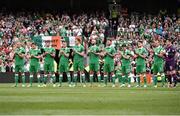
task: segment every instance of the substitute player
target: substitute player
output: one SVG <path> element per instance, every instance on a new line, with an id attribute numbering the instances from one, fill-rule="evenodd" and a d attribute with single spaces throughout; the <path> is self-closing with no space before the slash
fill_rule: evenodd
<path id="1" fill-rule="evenodd" d="M 59 65 L 59 87 L 63 86 L 62 85 L 63 73 L 66 73 L 68 81 L 69 87 L 71 87 L 71 79 L 69 71 L 69 58 L 70 50 L 67 46 L 67 44 L 65 40 L 62 40 L 62 47 L 59 52 L 60 56 Z"/>
<path id="2" fill-rule="evenodd" d="M 56 81 L 55 79 L 54 64 L 55 50 L 54 48 L 50 46 L 50 41 L 46 41 L 45 45 L 46 47 L 44 49 L 45 52 L 43 56 L 44 56 L 44 82 L 43 86 L 46 87 L 47 79 L 48 77 L 52 78 L 53 82 L 53 87 L 56 87 L 56 83 L 55 85 Z"/>
<path id="3" fill-rule="evenodd" d="M 40 72 L 39 74 L 40 69 L 40 65 L 39 61 L 41 57 L 40 53 L 41 55 L 41 53 L 40 49 L 37 49 L 37 47 L 34 42 L 33 44 L 32 42 L 31 47 L 31 48 L 29 52 L 30 62 L 30 66 L 29 73 L 30 71 L 30 76 L 29 80 L 30 84 L 28 87 L 32 87 L 33 80 L 33 76 L 36 75 L 37 75 L 38 83 L 38 87 L 40 87 Z"/>
<path id="4" fill-rule="evenodd" d="M 135 49 L 135 55 L 136 53 L 135 59 L 136 57 L 136 70 L 138 85 L 135 87 L 139 87 L 140 85 L 140 77 L 143 77 L 144 81 L 144 87 L 147 87 L 146 81 L 147 83 L 146 78 L 146 60 L 147 54 L 148 54 L 146 49 L 144 48 L 142 43 L 144 42 L 142 41 L 138 41 L 138 47 L 139 48 Z"/>
<path id="5" fill-rule="evenodd" d="M 25 87 L 25 75 L 24 70 L 25 56 L 25 50 L 22 46 L 20 42 L 17 42 L 16 46 L 15 47 L 15 52 L 14 56 L 15 62 L 15 83 L 14 87 L 17 87 L 18 86 L 19 74 L 21 74 L 22 78 L 22 87 Z"/>
<path id="6" fill-rule="evenodd" d="M 108 39 L 106 45 L 106 47 L 104 49 L 104 54 L 103 52 L 104 58 L 104 86 L 107 86 L 108 75 L 112 77 L 113 78 L 115 78 L 114 69 L 114 58 L 116 50 L 115 49 L 113 46 L 111 46 L 112 43 L 110 39 Z M 112 86 L 113 87 L 115 87 L 114 83 Z"/>
<path id="7" fill-rule="evenodd" d="M 90 79 L 91 85 L 92 87 L 93 79 L 93 74 L 95 74 L 96 73 L 98 77 L 98 81 L 100 84 L 101 78 L 99 70 L 99 61 L 100 49 L 96 44 L 96 39 L 92 39 L 91 42 L 92 46 L 89 47 L 88 56 L 89 54 L 89 61 L 90 75 Z M 100 86 L 100 85 L 101 84 L 97 85 Z"/>
<path id="8" fill-rule="evenodd" d="M 82 79 L 83 84 L 84 82 L 83 87 L 86 87 L 85 81 L 84 66 L 84 48 L 82 44 L 81 46 L 81 39 L 78 35 L 78 37 L 76 37 L 75 41 L 75 45 L 73 49 L 73 57 L 74 55 L 73 62 L 74 76 L 74 82 L 73 86 L 74 88 L 77 84 L 77 74 L 79 70 L 80 73 L 80 82 Z"/>
<path id="9" fill-rule="evenodd" d="M 164 61 L 165 49 L 160 45 L 160 41 L 159 40 L 155 40 L 154 43 L 155 47 L 153 49 L 154 56 L 153 61 L 153 73 L 154 75 L 153 79 L 154 83 L 154 87 L 157 88 L 157 76 L 160 75 L 161 75 L 162 81 L 162 86 L 164 86 L 165 82 L 164 66 Z"/>

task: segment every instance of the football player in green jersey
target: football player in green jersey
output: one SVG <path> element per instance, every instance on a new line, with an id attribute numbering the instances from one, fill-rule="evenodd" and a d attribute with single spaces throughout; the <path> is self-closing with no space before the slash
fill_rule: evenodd
<path id="1" fill-rule="evenodd" d="M 135 49 L 135 52 L 136 56 L 135 54 L 136 62 L 136 70 L 138 85 L 135 87 L 139 87 L 140 85 L 140 77 L 143 77 L 144 81 L 144 87 L 147 87 L 146 80 L 146 59 L 148 52 L 147 51 L 143 46 L 143 41 L 138 41 L 138 47 L 139 48 Z"/>
<path id="2" fill-rule="evenodd" d="M 115 49 L 112 45 L 111 47 L 112 41 L 109 39 L 108 39 L 106 44 L 106 48 L 105 46 L 103 53 L 104 57 L 104 86 L 107 86 L 108 75 L 112 77 L 113 78 L 115 78 L 114 71 L 114 58 L 116 50 Z M 115 87 L 115 85 L 111 86 L 114 87 Z"/>
<path id="3" fill-rule="evenodd" d="M 15 52 L 14 56 L 15 62 L 15 83 L 14 87 L 17 87 L 18 82 L 19 78 L 19 74 L 21 74 L 22 78 L 22 87 L 25 87 L 25 80 L 24 67 L 25 59 L 24 61 L 25 57 L 25 50 L 22 46 L 20 42 L 17 42 L 16 46 L 15 47 Z"/>
<path id="4" fill-rule="evenodd" d="M 70 50 L 67 46 L 67 44 L 65 40 L 62 40 L 62 48 L 60 48 L 59 55 L 60 55 L 59 66 L 59 87 L 63 86 L 62 85 L 63 73 L 66 73 L 68 81 L 69 87 L 71 87 L 71 79 L 69 71 L 69 58 Z"/>
<path id="5" fill-rule="evenodd" d="M 90 79 L 91 85 L 92 87 L 93 79 L 93 74 L 95 74 L 96 73 L 98 77 L 98 80 L 99 84 L 101 80 L 99 69 L 99 61 L 100 49 L 96 44 L 96 39 L 92 39 L 91 42 L 92 45 L 90 46 L 88 52 L 89 57 L 89 61 L 90 75 Z M 100 85 L 101 84 L 97 85 L 100 86 Z"/>
<path id="6" fill-rule="evenodd" d="M 82 44 L 81 46 L 81 39 L 80 37 L 76 37 L 75 41 L 75 45 L 73 49 L 73 57 L 74 55 L 73 62 L 74 76 L 74 82 L 73 87 L 77 85 L 77 74 L 79 70 L 80 72 L 80 82 L 81 80 L 84 84 L 83 83 L 83 87 L 86 87 L 85 81 L 84 66 L 84 48 Z"/>
<path id="7" fill-rule="evenodd" d="M 33 75 L 37 75 L 38 83 L 38 87 L 40 87 L 40 72 L 39 74 L 40 67 L 39 60 L 41 57 L 40 53 L 41 54 L 40 48 L 39 50 L 36 45 L 34 44 L 36 43 L 32 43 L 31 46 L 31 48 L 29 52 L 30 62 L 30 66 L 29 70 L 30 74 L 30 79 L 29 77 L 30 81 L 29 80 L 30 84 L 28 87 L 32 87 L 33 79 Z"/>
<path id="8" fill-rule="evenodd" d="M 46 47 L 44 49 L 45 52 L 43 56 L 44 56 L 44 82 L 43 86 L 46 87 L 47 79 L 48 77 L 52 78 L 53 82 L 53 87 L 57 87 L 56 86 L 55 82 L 56 83 L 55 77 L 54 64 L 55 50 L 54 48 L 50 46 L 50 42 L 48 41 L 46 41 Z"/>
<path id="9" fill-rule="evenodd" d="M 153 62 L 153 72 L 154 76 L 153 79 L 155 89 L 157 86 L 157 76 L 161 76 L 162 82 L 162 86 L 164 86 L 165 82 L 164 66 L 164 61 L 165 49 L 160 45 L 160 41 L 159 40 L 155 40 L 154 43 L 155 46 L 152 51 L 154 53 Z"/>
<path id="10" fill-rule="evenodd" d="M 124 87 L 125 85 L 126 80 L 128 80 L 128 87 L 131 87 L 131 78 L 130 74 L 132 69 L 131 68 L 131 56 L 132 56 L 135 54 L 131 51 L 130 51 L 126 45 L 121 46 L 123 47 L 122 51 L 120 51 L 121 56 L 121 60 L 122 66 L 121 64 L 122 76 L 122 82 L 123 84 L 119 87 Z"/>

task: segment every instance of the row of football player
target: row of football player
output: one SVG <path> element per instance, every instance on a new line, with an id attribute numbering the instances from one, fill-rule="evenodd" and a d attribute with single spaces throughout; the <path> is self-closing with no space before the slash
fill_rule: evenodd
<path id="1" fill-rule="evenodd" d="M 154 87 L 157 87 L 157 74 L 161 74 L 163 85 L 164 86 L 166 78 L 165 77 L 164 68 L 165 66 L 168 83 L 168 87 L 172 86 L 176 86 L 177 80 L 176 82 L 175 61 L 175 56 L 176 50 L 173 48 L 171 40 L 166 40 L 167 47 L 163 48 L 160 44 L 158 40 L 153 41 L 155 45 L 153 49 L 148 49 L 143 46 L 142 41 L 138 41 L 138 48 L 133 51 L 129 50 L 125 45 L 121 51 L 116 52 L 115 48 L 110 44 L 112 44 L 109 38 L 106 43 L 106 47 L 102 49 L 102 48 L 96 45 L 96 40 L 92 38 L 91 45 L 88 50 L 89 59 L 90 77 L 90 81 L 92 85 L 93 79 L 93 74 L 96 73 L 100 83 L 99 59 L 101 57 L 103 57 L 104 61 L 103 71 L 104 75 L 104 86 L 108 86 L 107 85 L 108 74 L 113 80 L 113 87 L 115 87 L 115 79 L 118 78 L 122 81 L 127 77 L 128 81 L 128 87 L 132 86 L 131 85 L 131 59 L 132 57 L 136 59 L 136 69 L 137 87 L 141 86 L 140 85 L 140 77 L 143 77 L 144 81 L 144 87 L 147 87 L 146 82 L 146 60 L 148 56 L 148 52 L 153 53 L 153 72 L 154 76 L 153 77 Z M 46 86 L 48 76 L 51 77 L 53 81 L 53 86 L 56 86 L 55 78 L 54 65 L 55 49 L 51 47 L 49 42 L 46 42 L 46 46 L 43 55 L 40 55 L 40 51 L 33 42 L 28 56 L 30 60 L 30 66 L 29 70 L 30 74 L 30 83 L 29 87 L 31 87 L 33 82 L 33 73 L 37 74 L 38 79 L 38 83 L 40 83 L 39 64 L 39 59 L 43 57 L 44 59 L 44 73 L 45 71 L 44 77 L 43 86 Z M 75 44 L 77 44 L 73 48 L 73 69 L 74 71 L 73 82 L 69 82 L 69 86 L 73 86 L 73 87 L 77 85 L 77 75 L 79 71 L 81 79 L 80 78 L 85 88 L 86 84 L 84 70 L 84 58 L 85 54 L 84 51 L 84 47 L 81 43 L 81 38 L 76 36 Z M 16 46 L 14 57 L 15 61 L 15 87 L 17 87 L 19 77 L 19 73 L 22 73 L 22 77 L 23 87 L 24 87 L 25 80 L 24 69 L 24 64 L 25 50 L 19 41 Z M 64 40 L 62 43 L 62 47 L 60 50 L 59 73 L 59 78 L 60 84 L 57 86 L 61 86 L 62 83 L 63 73 L 66 73 L 69 81 L 70 81 L 69 66 L 69 60 L 70 48 L 67 47 L 67 44 Z M 114 65 L 114 55 L 119 54 L 121 58 L 121 64 L 120 61 L 115 69 Z M 125 85 L 123 81 L 122 87 Z M 173 84 L 172 79 L 173 78 L 174 82 Z"/>

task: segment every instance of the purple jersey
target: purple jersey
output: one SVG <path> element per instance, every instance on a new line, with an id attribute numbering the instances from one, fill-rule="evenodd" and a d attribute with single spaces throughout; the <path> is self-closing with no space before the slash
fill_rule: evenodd
<path id="1" fill-rule="evenodd" d="M 174 47 L 172 46 L 170 46 L 166 48 L 166 58 L 165 56 L 166 62 L 174 62 L 175 61 L 175 57 L 176 51 Z"/>
<path id="2" fill-rule="evenodd" d="M 176 65 L 175 61 L 175 57 L 176 51 L 174 47 L 172 46 L 170 46 L 166 48 L 166 54 L 165 58 L 166 60 L 165 67 L 166 71 L 170 71 L 175 70 L 175 65 Z"/>

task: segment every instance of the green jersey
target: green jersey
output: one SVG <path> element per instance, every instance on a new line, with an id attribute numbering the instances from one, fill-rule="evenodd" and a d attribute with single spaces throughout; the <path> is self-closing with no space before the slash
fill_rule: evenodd
<path id="1" fill-rule="evenodd" d="M 82 45 L 78 46 L 77 45 L 73 47 L 75 48 L 73 48 L 75 52 L 74 53 L 74 61 L 83 61 L 83 59 L 84 57 L 76 53 L 77 52 L 81 53 L 82 52 L 84 51 L 84 47 Z"/>
<path id="2" fill-rule="evenodd" d="M 34 55 L 32 56 L 37 56 L 42 52 L 38 49 L 31 49 L 29 52 L 31 56 Z M 39 59 L 34 57 L 31 57 L 30 61 L 30 65 L 35 65 L 39 64 Z"/>
<path id="3" fill-rule="evenodd" d="M 113 63 L 112 65 L 114 65 L 114 61 L 114 57 L 112 57 L 108 54 L 114 55 L 116 51 L 115 52 L 115 48 L 111 46 L 108 46 L 104 49 L 107 54 L 105 55 L 104 60 L 105 58 L 105 63 Z"/>
<path id="4" fill-rule="evenodd" d="M 133 54 L 130 50 L 124 50 L 126 51 L 121 51 L 121 54 L 127 56 L 129 56 L 129 59 L 126 59 L 122 57 L 121 59 L 122 65 L 123 66 L 130 65 L 131 64 L 131 60 L 130 55 L 134 55 Z"/>
<path id="5" fill-rule="evenodd" d="M 154 64 L 157 64 L 165 62 L 164 61 L 164 59 L 163 58 L 158 56 L 158 54 L 161 54 L 159 53 L 164 52 L 164 48 L 161 46 L 159 46 L 153 49 L 154 53 Z"/>
<path id="6" fill-rule="evenodd" d="M 48 53 L 48 54 L 45 55 L 45 59 L 44 60 L 46 64 L 49 64 L 54 62 L 54 58 L 49 54 L 51 54 L 55 53 L 55 49 L 51 47 L 52 48 L 47 47 L 43 49 L 45 50 L 44 51 Z"/>
<path id="7" fill-rule="evenodd" d="M 137 48 L 136 50 L 135 48 L 135 53 L 141 55 L 146 55 L 146 57 L 148 53 L 146 49 L 144 48 Z M 146 64 L 146 60 L 143 58 L 139 56 L 136 58 L 136 65 L 139 65 Z"/>
<path id="8" fill-rule="evenodd" d="M 21 54 L 25 54 L 25 49 L 22 47 L 18 48 L 16 48 L 15 51 L 15 65 L 24 65 L 24 61 L 25 62 L 24 60 L 25 59 L 19 56 Z"/>
<path id="9" fill-rule="evenodd" d="M 94 45 L 90 47 L 89 50 L 90 50 L 89 55 L 89 59 L 90 61 L 88 62 L 93 63 L 98 63 L 99 61 L 99 55 L 94 54 L 94 53 L 98 53 L 100 50 L 98 46 L 96 45 Z"/>
<path id="10" fill-rule="evenodd" d="M 64 64 L 62 63 L 68 63 L 69 62 L 69 58 L 64 55 L 65 54 L 60 54 L 60 63 Z M 67 48 L 61 48 L 60 51 L 62 51 L 66 54 L 69 54 L 70 53 L 70 49 L 66 47 Z"/>

